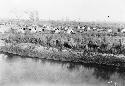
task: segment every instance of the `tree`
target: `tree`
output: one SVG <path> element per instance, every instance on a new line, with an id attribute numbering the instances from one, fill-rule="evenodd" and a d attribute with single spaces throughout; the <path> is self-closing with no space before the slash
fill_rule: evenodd
<path id="1" fill-rule="evenodd" d="M 39 21 L 39 16 L 38 11 L 25 11 L 25 13 L 29 15 L 29 18 L 33 23 L 37 23 L 35 22 Z"/>

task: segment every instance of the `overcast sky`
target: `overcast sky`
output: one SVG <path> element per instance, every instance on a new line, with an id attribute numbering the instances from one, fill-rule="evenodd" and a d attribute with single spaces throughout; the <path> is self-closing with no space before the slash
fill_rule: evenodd
<path id="1" fill-rule="evenodd" d="M 73 20 L 76 19 L 92 21 L 111 21 L 116 22 L 118 21 L 125 22 L 125 0 L 0 0 L 0 17 L 3 18 L 14 18 L 16 16 L 26 16 L 28 15 L 24 13 L 24 11 L 28 11 L 37 10 L 39 13 L 39 17 L 43 19 L 60 19 L 64 18 L 65 19 L 66 17 Z"/>

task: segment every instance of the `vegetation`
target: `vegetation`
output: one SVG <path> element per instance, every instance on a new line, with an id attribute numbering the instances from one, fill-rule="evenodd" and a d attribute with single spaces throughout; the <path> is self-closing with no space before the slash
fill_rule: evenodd
<path id="1" fill-rule="evenodd" d="M 97 33 L 93 32 L 89 33 L 69 34 L 63 33 L 59 34 L 43 33 L 27 34 L 8 33 L 6 37 L 5 37 L 1 39 L 6 41 L 4 42 L 17 44 L 20 43 L 31 43 L 44 46 L 49 47 L 54 47 L 59 49 L 60 51 L 64 49 L 68 49 L 80 51 L 84 51 L 97 52 L 102 53 L 119 54 L 124 54 L 125 50 L 124 37 L 123 35 L 125 34 L 119 34 L 115 35 L 112 33 Z"/>

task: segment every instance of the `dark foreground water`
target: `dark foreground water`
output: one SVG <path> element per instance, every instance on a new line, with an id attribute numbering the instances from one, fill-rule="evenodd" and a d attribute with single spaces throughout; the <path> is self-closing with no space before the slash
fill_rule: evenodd
<path id="1" fill-rule="evenodd" d="M 36 59 L 28 58 L 10 54 L 0 53 L 0 86 L 125 86 L 125 68 L 119 68 L 99 65 L 91 64 L 81 64 L 71 63 L 52 61 L 48 60 L 50 61 L 40 59 Z"/>

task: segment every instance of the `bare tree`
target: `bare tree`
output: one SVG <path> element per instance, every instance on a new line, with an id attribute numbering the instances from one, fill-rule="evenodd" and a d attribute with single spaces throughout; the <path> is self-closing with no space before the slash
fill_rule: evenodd
<path id="1" fill-rule="evenodd" d="M 39 16 L 38 11 L 24 11 L 25 13 L 29 15 L 29 19 L 34 23 L 38 22 L 39 20 Z"/>

